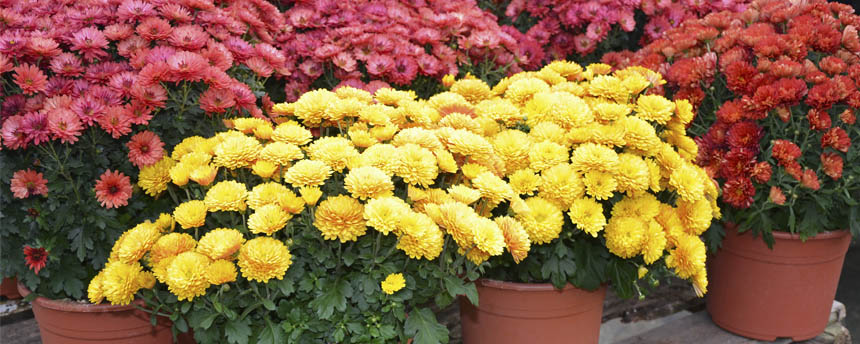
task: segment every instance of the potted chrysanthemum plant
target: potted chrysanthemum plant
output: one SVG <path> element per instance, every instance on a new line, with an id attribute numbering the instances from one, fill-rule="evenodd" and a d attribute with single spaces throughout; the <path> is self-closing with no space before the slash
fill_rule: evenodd
<path id="1" fill-rule="evenodd" d="M 4 4 L 4 20 L 0 56 L 0 76 L 3 86 L 0 98 L 0 246 L 0 277 L 16 277 L 34 300 L 34 311 L 45 342 L 69 342 L 73 336 L 88 343 L 99 331 L 65 323 L 54 327 L 43 315 L 60 306 L 42 307 L 48 299 L 86 300 L 86 284 L 106 262 L 111 245 L 127 226 L 166 210 L 167 202 L 146 197 L 136 187 L 137 167 L 151 165 L 160 159 L 164 151 L 191 133 L 209 133 L 223 126 L 220 117 L 227 112 L 230 116 L 263 115 L 252 90 L 261 91 L 264 80 L 283 64 L 283 56 L 262 37 L 256 47 L 245 41 L 246 29 L 219 32 L 204 30 L 211 18 L 252 18 L 251 5 L 245 4 L 241 11 L 211 6 L 188 8 L 167 3 L 157 5 L 136 1 L 59 3 L 52 1 Z M 142 321 L 145 338 L 151 326 L 148 317 Z M 87 20 L 68 20 L 85 12 Z M 162 325 L 157 336 L 171 335 Z M 104 321 L 83 321 L 79 323 L 104 325 Z M 63 333 L 63 329 L 74 329 L 74 334 Z M 232 50 L 220 41 L 230 42 Z M 83 305 L 69 303 L 72 309 Z"/>
<path id="2" fill-rule="evenodd" d="M 554 62 L 537 72 L 526 72 L 504 79 L 492 89 L 492 97 L 477 103 L 474 113 L 494 119 L 503 126 L 488 134 L 501 168 L 488 172 L 480 167 L 470 174 L 466 185 L 494 195 L 478 208 L 493 216 L 504 232 L 510 255 L 490 258 L 478 283 L 480 305 L 461 304 L 464 343 L 510 343 L 532 341 L 592 343 L 597 341 L 606 286 L 611 285 L 620 296 L 641 295 L 655 277 L 673 274 L 691 281 L 700 295 L 706 292 L 705 247 L 699 236 L 720 213 L 715 203 L 719 190 L 703 169 L 693 163 L 697 147 L 684 129 L 694 115 L 688 101 L 675 102 L 643 92 L 663 82 L 659 74 L 643 68 L 630 68 L 610 74 L 610 66 L 596 64 L 584 69 L 574 63 Z M 452 92 L 462 92 L 457 83 L 473 83 L 462 79 L 453 85 Z"/>
<path id="3" fill-rule="evenodd" d="M 678 97 L 690 99 L 698 106 L 698 117 L 693 125 L 700 148 L 697 162 L 721 183 L 726 226 L 714 226 L 705 234 L 716 254 L 710 267 L 713 281 L 707 307 L 716 323 L 730 331 L 765 341 L 787 336 L 799 341 L 817 336 L 825 328 L 851 235 L 860 235 L 857 201 L 860 196 L 857 148 L 851 146 L 860 135 L 855 122 L 860 99 L 858 86 L 860 41 L 857 31 L 860 19 L 848 5 L 815 0 L 801 4 L 778 1 L 756 1 L 742 14 L 721 13 L 688 23 L 632 56 L 632 62 L 667 63 L 669 83 L 664 88 Z"/>

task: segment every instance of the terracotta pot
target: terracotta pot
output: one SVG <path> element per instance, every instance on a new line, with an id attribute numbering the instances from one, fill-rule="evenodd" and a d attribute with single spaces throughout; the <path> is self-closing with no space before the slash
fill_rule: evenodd
<path id="1" fill-rule="evenodd" d="M 36 297 L 32 302 L 32 308 L 40 330 L 42 342 L 46 344 L 122 343 L 133 344 L 166 344 L 173 343 L 170 322 L 165 318 L 160 319 L 157 326 L 153 327 L 150 322 L 150 315 L 143 311 L 136 309 L 133 305 L 117 306 L 102 304 L 97 305 L 49 299 L 44 297 Z M 31 293 L 26 287 L 19 283 L 17 287 L 19 292 L 25 297 Z M 135 300 L 139 305 L 143 305 L 143 301 Z"/>
<path id="2" fill-rule="evenodd" d="M 11 278 L 6 278 L 2 279 L 2 283 L 0 283 L 0 296 L 6 297 L 6 298 L 11 300 L 18 299 L 22 298 L 22 295 L 18 292 L 17 287 L 17 279 L 13 277 Z"/>
<path id="3" fill-rule="evenodd" d="M 716 324 L 726 330 L 743 336 L 772 342 L 779 337 L 789 337 L 796 341 L 807 340 L 820 334 L 827 324 L 833 299 L 835 295 L 843 263 L 851 238 L 848 231 L 825 232 L 802 242 L 798 235 L 773 231 L 775 241 L 771 251 L 761 237 L 754 237 L 748 232 L 739 235 L 736 230 L 729 230 L 720 250 L 709 262 L 709 290 L 707 294 L 707 309 Z"/>
<path id="4" fill-rule="evenodd" d="M 465 298 L 461 297 L 460 306 L 463 340 L 464 344 L 547 343 L 598 343 L 606 286 L 594 291 L 587 291 L 568 284 L 564 289 L 558 290 L 550 284 L 537 284 L 515 283 L 483 279 L 476 282 L 479 298 L 479 306 L 475 307 Z"/>

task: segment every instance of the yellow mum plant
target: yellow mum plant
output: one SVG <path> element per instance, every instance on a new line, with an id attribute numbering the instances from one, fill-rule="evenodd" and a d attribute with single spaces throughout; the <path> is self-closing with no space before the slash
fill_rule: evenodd
<path id="1" fill-rule="evenodd" d="M 172 318 L 178 330 L 192 328 L 199 342 L 257 334 L 306 342 L 340 342 L 347 338 L 385 342 L 415 340 L 444 341 L 448 333 L 426 306 L 430 301 L 444 307 L 460 294 L 477 303 L 474 280 L 482 276 L 512 281 L 566 283 L 589 289 L 608 283 L 626 297 L 639 290 L 639 278 L 664 270 L 691 281 L 699 292 L 705 293 L 704 247 L 698 236 L 720 212 L 714 203 L 718 190 L 705 173 L 691 162 L 696 147 L 676 147 L 690 118 L 689 107 L 646 93 L 649 87 L 663 82 L 659 74 L 637 67 L 610 73 L 600 66 L 585 68 L 559 60 L 536 72 L 518 72 L 492 87 L 476 79 L 453 80 L 450 90 L 419 100 L 412 92 L 381 88 L 373 94 L 349 87 L 308 92 L 295 102 L 274 105 L 275 121 L 236 119 L 231 130 L 208 137 L 189 137 L 146 172 L 151 176 L 142 186 L 152 196 L 167 192 L 176 205 L 172 218 L 143 223 L 127 232 L 115 243 L 109 263 L 90 284 L 90 300 L 126 304 L 137 294 Z"/>

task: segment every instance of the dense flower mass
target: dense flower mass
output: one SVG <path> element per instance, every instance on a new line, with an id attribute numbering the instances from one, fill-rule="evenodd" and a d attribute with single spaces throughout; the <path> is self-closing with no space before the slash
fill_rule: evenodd
<path id="1" fill-rule="evenodd" d="M 642 65 L 666 72 L 668 83 L 654 93 L 671 92 L 678 98 L 688 99 L 697 108 L 716 110 L 715 119 L 706 113 L 698 120 L 710 126 L 696 140 L 699 147 L 696 161 L 722 183 L 722 200 L 736 209 L 746 209 L 760 202 L 771 202 L 780 206 L 786 203 L 785 190 L 794 198 L 807 199 L 812 192 L 822 189 L 836 189 L 840 192 L 855 192 L 844 188 L 842 169 L 850 163 L 852 141 L 856 140 L 855 113 L 860 103 L 860 89 L 857 85 L 860 68 L 860 39 L 856 28 L 860 23 L 850 6 L 822 1 L 799 3 L 763 0 L 752 2 L 749 10 L 741 13 L 722 12 L 686 22 L 636 53 L 627 52 L 609 55 L 603 60 L 621 67 L 629 64 Z"/>
<path id="2" fill-rule="evenodd" d="M 273 105 L 278 120 L 235 120 L 232 129 L 209 138 L 193 137 L 185 140 L 159 162 L 143 169 L 168 170 L 154 175 L 168 175 L 159 189 L 178 187 L 195 190 L 172 213 L 182 228 L 194 228 L 194 238 L 153 232 L 154 224 L 132 229 L 117 242 L 112 259 L 128 264 L 148 255 L 143 264 L 179 298 L 190 300 L 206 293 L 208 287 L 241 278 L 261 284 L 284 278 L 293 260 L 292 238 L 300 231 L 309 233 L 323 245 L 341 250 L 370 235 L 397 239 L 390 251 L 400 250 L 412 260 L 435 260 L 448 247 L 477 265 L 508 250 L 516 263 L 526 260 L 531 249 L 573 234 L 604 240 L 609 252 L 622 259 L 641 259 L 643 265 L 665 262 L 704 293 L 707 283 L 699 236 L 720 213 L 715 203 L 719 190 L 704 170 L 693 163 L 698 150 L 684 129 L 693 117 L 690 103 L 641 93 L 663 83 L 660 75 L 643 68 L 631 68 L 611 73 L 608 65 L 597 64 L 586 67 L 558 60 L 536 72 L 523 72 L 504 79 L 493 88 L 474 78 L 451 81 L 451 89 L 422 100 L 409 93 L 384 87 L 372 93 L 352 87 L 311 91 L 294 102 Z M 211 165 L 217 176 L 202 183 L 184 177 L 182 170 Z M 391 295 L 404 286 L 406 277 L 395 273 L 380 284 L 384 292 Z M 237 229 L 212 227 L 235 213 Z M 261 161 L 272 167 L 260 174 Z M 315 139 L 308 127 L 320 129 Z"/>

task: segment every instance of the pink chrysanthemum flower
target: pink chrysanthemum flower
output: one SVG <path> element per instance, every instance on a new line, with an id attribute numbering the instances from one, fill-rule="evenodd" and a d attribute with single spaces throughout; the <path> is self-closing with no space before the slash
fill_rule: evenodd
<path id="1" fill-rule="evenodd" d="M 108 108 L 104 115 L 99 118 L 98 122 L 101 128 L 111 135 L 115 140 L 131 132 L 131 122 L 125 115 L 123 107 L 119 106 L 113 106 Z"/>
<path id="2" fill-rule="evenodd" d="M 72 35 L 71 43 L 72 43 L 71 49 L 80 52 L 86 60 L 91 61 L 102 58 L 107 57 L 108 53 L 103 50 L 109 44 L 103 33 L 93 26 L 91 26 L 80 30 Z"/>
<path id="3" fill-rule="evenodd" d="M 22 64 L 14 68 L 14 83 L 19 86 L 24 94 L 31 94 L 43 92 L 45 90 L 47 82 L 47 77 L 38 67 L 28 64 Z"/>
<path id="4" fill-rule="evenodd" d="M 133 0 L 125 0 L 118 8 L 116 13 L 119 19 L 129 22 L 134 22 L 140 20 L 140 19 L 157 15 L 157 13 L 151 4 L 143 1 Z"/>
<path id="5" fill-rule="evenodd" d="M 59 44 L 54 40 L 50 38 L 44 37 L 32 37 L 27 44 L 27 50 L 29 55 L 44 58 L 49 58 L 57 55 L 61 53 L 61 50 L 59 48 Z"/>
<path id="6" fill-rule="evenodd" d="M 61 53 L 51 59 L 50 66 L 51 70 L 58 75 L 67 76 L 79 76 L 84 70 L 80 63 L 82 63 L 80 58 L 74 54 L 70 53 Z"/>
<path id="7" fill-rule="evenodd" d="M 134 28 L 130 24 L 124 23 L 117 23 L 110 25 L 106 26 L 103 33 L 105 34 L 106 38 L 112 41 L 120 41 L 126 39 L 130 37 L 135 33 Z"/>
<path id="8" fill-rule="evenodd" d="M 73 112 L 64 108 L 60 108 L 48 112 L 48 129 L 55 139 L 59 139 L 62 143 L 75 143 L 84 128 L 78 116 Z"/>
<path id="9" fill-rule="evenodd" d="M 160 160 L 164 154 L 163 148 L 164 144 L 156 134 L 150 131 L 143 131 L 131 137 L 131 138 L 127 145 L 129 150 L 128 157 L 130 162 L 138 167 L 142 167 L 154 164 Z"/>
<path id="10" fill-rule="evenodd" d="M 44 195 L 48 193 L 47 180 L 43 178 L 43 174 L 29 169 L 25 170 L 20 170 L 14 173 L 11 182 L 11 189 L 14 197 L 22 199 L 38 195 Z"/>
<path id="11" fill-rule="evenodd" d="M 71 106 L 71 110 L 76 113 L 81 120 L 83 122 L 88 126 L 93 124 L 104 113 L 105 109 L 102 103 L 91 96 L 87 95 L 88 96 L 81 97 L 74 100 Z"/>
<path id="12" fill-rule="evenodd" d="M 259 76 L 264 78 L 268 78 L 273 73 L 273 69 L 263 58 L 259 57 L 253 57 L 245 61 L 245 63 L 253 72 Z"/>
<path id="13" fill-rule="evenodd" d="M 118 171 L 107 170 L 101 175 L 96 183 L 95 188 L 96 197 L 103 207 L 108 208 L 117 208 L 128 204 L 128 200 L 132 194 L 132 188 L 129 177 Z"/>
<path id="14" fill-rule="evenodd" d="M 24 117 L 22 114 L 8 117 L 3 123 L 2 128 L 0 131 L 0 136 L 2 136 L 4 145 L 11 149 L 22 149 L 27 147 L 27 135 L 23 132 L 22 128 Z"/>
<path id="15" fill-rule="evenodd" d="M 201 109 L 208 113 L 223 113 L 229 108 L 235 106 L 236 102 L 233 93 L 230 91 L 225 89 L 209 88 L 199 98 L 199 102 Z"/>
<path id="16" fill-rule="evenodd" d="M 42 112 L 31 112 L 24 115 L 22 125 L 20 130 L 23 131 L 27 138 L 28 143 L 31 143 L 37 145 L 50 140 L 50 133 L 48 126 L 47 115 Z"/>
<path id="17" fill-rule="evenodd" d="M 132 90 L 132 96 L 141 103 L 147 106 L 157 108 L 163 107 L 167 98 L 167 93 L 164 87 L 158 84 L 145 86 L 136 83 Z"/>
<path id="18" fill-rule="evenodd" d="M 152 41 L 168 39 L 173 29 L 168 21 L 160 18 L 150 17 L 137 26 L 136 31 L 142 38 Z"/>
<path id="19" fill-rule="evenodd" d="M 134 101 L 123 106 L 124 111 L 126 112 L 126 116 L 132 124 L 147 125 L 153 116 L 151 107 L 149 107 L 142 103 Z"/>
<path id="20" fill-rule="evenodd" d="M 168 42 L 175 47 L 185 49 L 191 51 L 195 51 L 201 49 L 206 43 L 209 37 L 199 25 L 185 25 L 175 28 L 168 39 Z"/>
<path id="21" fill-rule="evenodd" d="M 169 68 L 169 74 L 172 80 L 177 81 L 187 80 L 188 81 L 199 81 L 205 76 L 208 65 L 208 61 L 199 54 L 185 51 L 181 51 L 171 56 L 167 60 L 167 64 Z"/>
<path id="22" fill-rule="evenodd" d="M 168 3 L 161 6 L 159 10 L 162 16 L 173 21 L 180 23 L 186 23 L 191 21 L 192 17 L 190 11 L 186 8 L 179 4 L 175 3 Z"/>

